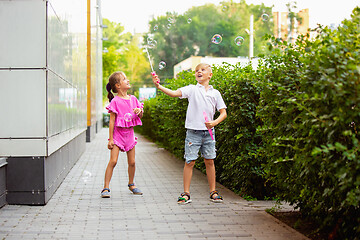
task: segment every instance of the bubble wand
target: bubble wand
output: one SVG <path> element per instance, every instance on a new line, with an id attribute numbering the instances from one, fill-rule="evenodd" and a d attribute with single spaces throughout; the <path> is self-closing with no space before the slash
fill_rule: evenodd
<path id="1" fill-rule="evenodd" d="M 203 115 L 206 122 L 208 122 L 209 121 L 207 115 L 205 111 L 203 111 Z M 212 129 L 208 129 L 210 135 L 213 141 L 214 141 L 214 139 Z"/>
<path id="2" fill-rule="evenodd" d="M 151 75 L 154 76 L 156 75 L 156 73 L 153 68 L 151 60 L 150 55 L 146 46 L 145 45 L 145 49 L 147 53 L 147 54 L 151 69 L 152 70 Z M 160 82 L 159 80 L 158 83 Z"/>

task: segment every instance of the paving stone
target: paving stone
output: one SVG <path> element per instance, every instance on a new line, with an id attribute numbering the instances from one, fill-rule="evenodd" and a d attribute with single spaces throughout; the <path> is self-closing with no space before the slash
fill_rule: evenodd
<path id="1" fill-rule="evenodd" d="M 101 239 L 239 239 L 248 240 L 307 239 L 306 237 L 267 214 L 264 210 L 276 206 L 274 201 L 255 201 L 249 202 L 241 198 L 228 189 L 218 183 L 217 188 L 224 197 L 224 203 L 218 204 L 209 201 L 209 191 L 206 175 L 195 169 L 191 186 L 191 195 L 193 202 L 186 205 L 178 205 L 176 201 L 179 194 L 183 192 L 182 175 L 184 162 L 137 133 L 138 143 L 136 147 L 136 172 L 135 183 L 145 193 L 141 196 L 134 196 L 127 188 L 127 161 L 125 153 L 120 153 L 110 186 L 111 190 L 111 199 L 101 199 L 100 194 L 103 184 L 104 174 L 109 158 L 109 151 L 106 147 L 108 135 L 108 129 L 102 129 L 91 143 L 86 143 L 86 150 L 50 200 L 46 206 L 29 206 L 7 205 L 0 209 L 0 239 Z M 285 210 L 293 209 L 285 203 L 279 207 Z"/>

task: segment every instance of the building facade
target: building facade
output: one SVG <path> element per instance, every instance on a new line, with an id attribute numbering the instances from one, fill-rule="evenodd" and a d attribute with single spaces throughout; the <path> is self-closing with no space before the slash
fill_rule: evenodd
<path id="1" fill-rule="evenodd" d="M 96 130 L 98 125 L 102 125 L 101 120 L 101 78 L 102 74 L 101 53 L 102 44 L 101 40 L 100 15 L 95 0 L 82 1 L 60 0 L 14 0 L 12 1 L 0 1 L 0 65 L 0 159 L 4 159 L 2 166 L 6 171 L 0 171 L 1 179 L 5 179 L 6 184 L 0 184 L 0 206 L 5 203 L 14 204 L 45 205 L 49 200 L 70 170 L 84 151 L 89 127 Z M 88 105 L 91 105 L 91 117 L 88 121 Z M 86 44 L 90 36 L 90 47 Z M 90 68 L 90 76 L 86 74 Z M 89 34 L 88 24 L 91 25 Z"/>
<path id="2" fill-rule="evenodd" d="M 310 32 L 309 31 L 309 9 L 302 9 L 297 13 L 298 17 L 302 20 L 299 21 L 295 19 L 294 21 L 294 25 L 291 27 L 290 21 L 288 15 L 290 14 L 287 12 L 273 12 L 274 30 L 274 35 L 276 38 L 280 38 L 285 40 L 289 40 L 294 43 L 298 35 L 305 35 Z"/>

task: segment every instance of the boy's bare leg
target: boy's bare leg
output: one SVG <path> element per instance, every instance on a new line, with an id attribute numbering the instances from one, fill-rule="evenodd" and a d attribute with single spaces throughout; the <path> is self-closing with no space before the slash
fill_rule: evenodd
<path id="1" fill-rule="evenodd" d="M 214 191 L 216 188 L 216 175 L 214 161 L 213 159 L 204 159 L 204 161 L 206 168 L 206 172 L 209 186 L 210 192 Z M 217 196 L 217 194 L 213 195 L 216 196 Z"/>
<path id="2" fill-rule="evenodd" d="M 193 172 L 193 168 L 195 164 L 195 161 L 191 161 L 189 164 L 185 162 L 185 164 L 183 174 L 183 180 L 184 192 L 190 193 L 190 186 Z"/>

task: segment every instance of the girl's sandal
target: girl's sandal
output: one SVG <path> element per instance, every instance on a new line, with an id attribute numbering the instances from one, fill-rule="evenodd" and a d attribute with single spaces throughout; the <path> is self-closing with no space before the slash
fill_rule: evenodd
<path id="1" fill-rule="evenodd" d="M 132 184 L 128 184 L 129 189 L 133 194 L 138 195 L 142 195 L 143 194 L 139 188 L 135 188 L 137 187 L 131 189 L 132 186 L 136 186 L 135 185 L 133 182 Z"/>
<path id="2" fill-rule="evenodd" d="M 104 198 L 110 198 L 110 189 L 108 188 L 104 188 L 101 192 L 101 197 Z"/>
<path id="3" fill-rule="evenodd" d="M 184 193 L 181 193 L 178 199 L 177 203 L 180 204 L 184 205 L 192 202 L 192 200 L 190 198 L 190 194 L 186 192 L 182 192 Z"/>
<path id="4" fill-rule="evenodd" d="M 223 202 L 223 200 L 222 196 L 220 196 L 217 190 L 215 190 L 211 192 L 210 195 L 210 201 L 217 203 L 219 203 Z M 215 195 L 217 196 L 214 196 Z"/>

